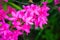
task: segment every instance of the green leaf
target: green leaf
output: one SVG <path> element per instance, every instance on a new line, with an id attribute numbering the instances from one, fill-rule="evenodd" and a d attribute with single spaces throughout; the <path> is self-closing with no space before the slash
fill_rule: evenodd
<path id="1" fill-rule="evenodd" d="M 48 4 L 49 3 L 53 2 L 53 0 L 47 0 Z"/>
<path id="2" fill-rule="evenodd" d="M 8 4 L 12 6 L 18 10 L 19 10 L 23 9 L 19 6 L 11 2 L 8 2 Z"/>
<path id="3" fill-rule="evenodd" d="M 7 10 L 7 3 L 4 3 L 3 5 L 3 9 L 6 10 Z"/>
<path id="4" fill-rule="evenodd" d="M 38 39 L 40 35 L 41 37 L 43 30 L 46 29 L 46 25 L 43 27 L 45 28 L 41 30 L 40 31 L 37 35 L 35 39 L 35 40 L 39 40 Z"/>
<path id="5" fill-rule="evenodd" d="M 13 0 L 9 0 L 9 2 L 13 2 Z"/>

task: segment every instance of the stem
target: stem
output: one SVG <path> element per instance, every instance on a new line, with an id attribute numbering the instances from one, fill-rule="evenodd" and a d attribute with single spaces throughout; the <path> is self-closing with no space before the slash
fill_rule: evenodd
<path id="1" fill-rule="evenodd" d="M 43 30 L 41 30 L 37 35 L 35 39 L 36 40 L 38 40 L 39 36 L 42 34 Z"/>
<path id="2" fill-rule="evenodd" d="M 42 33 L 46 27 L 38 33 L 35 39 L 36 40 L 38 40 L 39 36 L 41 36 Z"/>
<path id="3" fill-rule="evenodd" d="M 23 36 L 23 40 L 26 40 L 26 34 L 24 32 Z"/>

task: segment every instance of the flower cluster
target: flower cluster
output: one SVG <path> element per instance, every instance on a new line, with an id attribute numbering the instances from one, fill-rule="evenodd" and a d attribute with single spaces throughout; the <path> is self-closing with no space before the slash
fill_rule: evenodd
<path id="1" fill-rule="evenodd" d="M 31 25 L 35 25 L 35 28 L 38 28 L 38 26 L 40 26 L 40 28 L 43 28 L 43 26 L 44 24 L 47 24 L 48 19 L 47 19 L 47 16 L 49 16 L 48 11 L 50 8 L 47 6 L 47 2 L 44 2 L 42 6 L 34 5 L 34 4 L 28 5 L 28 6 L 23 6 L 23 9 L 22 10 L 19 10 L 17 11 L 15 9 L 10 6 L 8 6 L 7 10 L 5 11 L 3 9 L 2 7 L 0 8 L 0 40 L 18 40 L 18 36 L 23 34 L 25 31 L 28 36 L 28 33 L 30 33 Z M 6 12 L 6 11 L 8 11 Z M 2 6 L 2 5 L 1 5 Z"/>

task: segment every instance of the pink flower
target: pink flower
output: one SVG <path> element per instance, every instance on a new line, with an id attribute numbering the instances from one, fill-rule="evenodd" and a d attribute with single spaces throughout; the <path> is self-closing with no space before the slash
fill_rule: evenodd
<path id="1" fill-rule="evenodd" d="M 0 28 L 7 29 L 9 29 L 9 24 L 8 24 L 4 22 L 0 22 Z"/>
<path id="2" fill-rule="evenodd" d="M 58 7 L 58 11 L 60 12 L 60 7 Z"/>
<path id="3" fill-rule="evenodd" d="M 47 16 L 49 16 L 49 14 L 47 13 L 50 8 L 47 6 L 47 2 L 43 2 L 43 5 L 41 7 L 37 5 L 31 4 L 31 6 L 28 5 L 28 6 L 23 6 L 25 8 L 22 10 L 21 11 L 20 10 L 16 12 L 15 11 L 11 11 L 12 12 L 11 15 L 12 15 L 12 17 L 9 17 L 9 20 L 11 20 L 11 21 L 16 21 L 12 23 L 16 24 L 15 26 L 17 25 L 18 27 L 17 27 L 17 30 L 19 28 L 19 23 L 21 25 L 21 21 L 20 20 L 22 19 L 22 22 L 24 22 L 24 24 L 26 24 L 26 25 L 32 25 L 32 24 L 35 24 L 36 26 L 40 26 L 40 28 L 43 28 L 42 26 L 45 24 L 47 24 L 47 22 L 48 20 L 47 20 Z M 17 23 L 17 24 L 16 24 Z"/>
<path id="4" fill-rule="evenodd" d="M 13 26 L 14 27 L 18 30 L 21 30 L 22 28 L 21 23 L 18 21 L 14 21 L 12 22 Z"/>
<path id="5" fill-rule="evenodd" d="M 48 7 L 46 2 L 43 3 L 43 6 L 40 7 L 40 6 L 34 5 L 34 4 L 31 4 L 31 6 L 28 5 L 28 6 L 24 6 L 24 9 L 20 11 L 16 12 L 16 13 L 12 12 L 13 15 L 12 16 L 13 16 L 13 18 L 15 18 L 14 20 L 16 20 L 16 23 L 15 24 L 17 23 L 18 26 L 18 23 L 21 24 L 21 22 L 20 21 L 18 21 L 18 23 L 17 23 L 17 20 L 21 20 L 22 19 L 22 22 L 24 22 L 24 24 L 26 24 L 26 25 L 32 25 L 32 24 L 35 24 L 35 26 L 40 26 L 40 28 L 43 28 L 43 25 L 48 23 L 47 22 L 48 20 L 47 20 L 47 16 L 49 16 L 49 14 L 47 13 L 50 8 Z M 19 26 L 17 28 L 19 28 Z M 18 14 L 18 16 L 17 15 Z M 14 15 L 16 15 L 14 16 Z M 19 22 L 20 22 L 20 23 Z M 16 25 L 15 25 L 16 26 Z"/>
<path id="6" fill-rule="evenodd" d="M 19 30 L 10 30 L 10 28 L 9 24 L 8 24 L 4 22 L 0 22 L 0 38 L 1 36 L 0 40 L 18 40 L 18 36 L 22 34 Z M 7 34 L 8 34 L 8 35 L 7 36 Z"/>
<path id="7" fill-rule="evenodd" d="M 6 2 L 8 2 L 8 0 L 3 0 Z"/>
<path id="8" fill-rule="evenodd" d="M 47 24 L 47 20 L 48 22 L 47 17 L 48 16 L 50 15 L 47 13 L 50 8 L 48 7 L 46 2 L 43 2 L 43 5 L 41 7 L 33 4 L 30 5 L 32 6 L 27 5 L 29 6 L 24 6 L 24 10 L 26 10 L 25 13 L 24 17 L 23 15 L 23 20 L 24 20 L 26 24 L 33 24 L 34 22 L 35 26 L 40 26 L 40 28 L 43 28 L 43 25 L 46 24 Z"/>
<path id="9" fill-rule="evenodd" d="M 60 4 L 60 0 L 54 0 L 54 3 L 55 5 Z"/>
<path id="10" fill-rule="evenodd" d="M 0 6 L 0 10 L 3 8 L 1 3 Z"/>
<path id="11" fill-rule="evenodd" d="M 12 21 L 12 23 L 13 27 L 14 27 L 18 30 L 22 30 L 22 33 L 24 31 L 28 34 L 30 32 L 30 28 L 28 27 L 31 27 L 27 25 L 23 25 L 26 24 L 22 22 L 24 22 L 23 17 L 24 14 L 22 13 L 25 11 L 17 11 L 16 13 L 12 11 L 11 15 L 12 13 L 12 17 L 8 19 Z M 22 14 L 23 14 L 23 15 L 22 16 Z M 26 21 L 27 21 L 27 20 L 26 19 Z M 23 23 L 23 24 L 22 25 L 22 23 Z"/>
<path id="12" fill-rule="evenodd" d="M 16 9 L 15 9 L 8 5 L 7 10 L 8 13 L 11 13 L 12 11 L 16 12 Z"/>
<path id="13" fill-rule="evenodd" d="M 22 24 L 20 24 L 22 23 L 18 21 L 14 21 L 13 23 L 12 21 L 13 26 L 18 30 L 20 30 L 23 34 L 24 30 L 27 34 L 31 32 L 30 31 L 31 26 L 29 25 L 24 24 L 26 23 Z"/>
<path id="14" fill-rule="evenodd" d="M 11 16 L 13 17 L 8 17 L 8 21 L 9 20 L 13 21 L 11 20 L 17 20 L 18 16 L 18 14 L 12 11 Z"/>
<path id="15" fill-rule="evenodd" d="M 17 15 L 15 14 L 16 12 L 16 10 L 10 6 L 8 6 L 6 14 L 7 16 L 8 21 L 9 20 L 13 20 L 14 19 L 13 16 L 16 17 L 13 15 Z"/>
<path id="16" fill-rule="evenodd" d="M 20 31 L 17 30 L 13 31 L 9 31 L 11 30 L 7 31 L 5 36 L 6 38 L 6 40 L 18 40 L 18 36 L 21 35 Z M 8 34 L 8 35 L 7 36 L 7 34 Z"/>
<path id="17" fill-rule="evenodd" d="M 22 27 L 22 31 L 25 31 L 27 34 L 27 36 L 29 32 L 30 33 L 31 26 L 29 25 L 24 24 Z"/>
<path id="18" fill-rule="evenodd" d="M 6 12 L 2 9 L 0 11 L 0 20 L 3 21 L 4 21 L 5 18 L 7 18 Z"/>
<path id="19" fill-rule="evenodd" d="M 1 3 L 3 1 L 8 2 L 8 0 L 0 0 Z"/>
<path id="20" fill-rule="evenodd" d="M 28 34 L 30 31 L 30 27 L 29 29 L 30 25 L 27 24 L 26 26 L 26 21 L 28 21 L 27 16 L 25 21 L 23 18 L 26 18 L 24 17 L 25 15 L 23 9 L 22 11 L 18 11 L 15 13 L 16 12 L 12 12 L 12 18 L 9 19 L 14 22 L 12 22 L 12 23 L 14 27 L 16 27 L 17 30 L 21 30 L 23 32 L 24 31 Z M 15 18 L 12 20 L 10 19 Z"/>
<path id="21" fill-rule="evenodd" d="M 5 39 L 5 35 L 7 30 L 9 30 L 9 24 L 8 24 L 4 22 L 0 22 L 0 34 L 1 38 L 0 39 L 3 39 L 1 40 Z"/>

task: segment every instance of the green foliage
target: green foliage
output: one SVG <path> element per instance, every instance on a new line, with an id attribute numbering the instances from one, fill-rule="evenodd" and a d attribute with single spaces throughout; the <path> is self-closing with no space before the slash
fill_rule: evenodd
<path id="1" fill-rule="evenodd" d="M 3 5 L 3 9 L 6 10 L 7 10 L 7 3 L 4 3 Z"/>
<path id="2" fill-rule="evenodd" d="M 52 0 L 47 0 L 48 3 L 52 3 L 54 1 Z"/>
<path id="3" fill-rule="evenodd" d="M 8 4 L 12 6 L 18 10 L 21 10 L 22 8 L 15 4 L 11 2 L 8 2 Z"/>

